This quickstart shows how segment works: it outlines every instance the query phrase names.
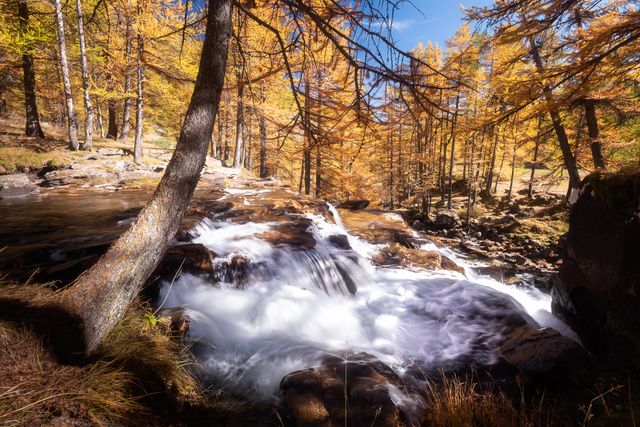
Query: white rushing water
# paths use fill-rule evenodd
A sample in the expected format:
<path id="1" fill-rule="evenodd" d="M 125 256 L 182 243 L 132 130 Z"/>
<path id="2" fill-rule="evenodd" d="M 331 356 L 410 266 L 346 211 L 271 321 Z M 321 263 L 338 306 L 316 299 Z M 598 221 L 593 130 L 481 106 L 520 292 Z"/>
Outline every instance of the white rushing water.
<path id="1" fill-rule="evenodd" d="M 460 273 L 373 267 L 371 257 L 380 248 L 348 234 L 348 241 L 353 250 L 341 250 L 327 240 L 332 235 L 347 233 L 333 208 L 336 224 L 328 222 L 324 217 L 308 215 L 316 245 L 312 250 L 301 251 L 286 247 L 274 247 L 256 236 L 274 227 L 275 223 L 249 223 L 241 224 L 204 220 L 194 230 L 194 242 L 203 244 L 228 261 L 239 254 L 251 260 L 246 289 L 236 289 L 232 283 L 213 284 L 185 273 L 174 284 L 163 284 L 160 297 L 165 307 L 185 306 L 192 318 L 191 335 L 203 344 L 205 349 L 202 364 L 211 377 L 228 389 L 255 399 L 267 399 L 276 395 L 281 378 L 290 372 L 317 365 L 325 354 L 366 352 L 379 358 L 401 375 L 414 364 L 429 370 L 469 361 L 488 364 L 497 361 L 496 349 L 503 334 L 514 320 L 524 317 L 531 326 L 551 326 L 562 331 L 566 328 L 550 314 L 550 297 L 536 290 L 507 286 L 486 277 L 478 277 L 467 266 L 466 277 Z M 451 251 L 440 250 L 449 257 L 457 258 Z M 358 287 L 355 295 L 348 291 L 354 284 Z M 426 245 L 425 249 L 435 250 L 435 246 Z"/>

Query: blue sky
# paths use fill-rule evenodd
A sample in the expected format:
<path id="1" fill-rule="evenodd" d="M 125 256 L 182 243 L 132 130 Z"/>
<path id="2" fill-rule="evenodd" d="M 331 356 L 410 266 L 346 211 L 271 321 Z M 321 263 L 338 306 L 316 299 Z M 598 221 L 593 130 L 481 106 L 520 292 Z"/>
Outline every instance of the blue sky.
<path id="1" fill-rule="evenodd" d="M 430 40 L 439 44 L 444 48 L 444 41 L 453 35 L 458 27 L 463 23 L 463 15 L 461 11 L 461 5 L 470 6 L 487 6 L 493 4 L 493 0 L 413 0 L 412 4 L 408 2 L 401 3 L 399 8 L 396 12 L 394 22 L 394 38 L 400 48 L 404 50 L 408 50 L 416 46 L 419 41 L 425 42 Z"/>

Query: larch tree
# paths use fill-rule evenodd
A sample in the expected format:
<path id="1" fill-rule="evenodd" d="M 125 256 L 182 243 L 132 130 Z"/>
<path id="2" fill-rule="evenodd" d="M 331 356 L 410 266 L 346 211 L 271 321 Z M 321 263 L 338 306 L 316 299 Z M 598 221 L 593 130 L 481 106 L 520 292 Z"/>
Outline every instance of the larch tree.
<path id="1" fill-rule="evenodd" d="M 61 0 L 54 0 L 55 16 L 57 34 L 59 50 L 58 51 L 58 58 L 62 76 L 64 96 L 65 100 L 66 118 L 68 130 L 69 148 L 74 151 L 79 149 L 79 143 L 77 135 L 78 129 L 77 118 L 74 106 L 69 65 L 67 55 L 67 47 L 65 31 L 64 15 L 63 14 Z"/>
<path id="2" fill-rule="evenodd" d="M 190 199 L 194 191 L 204 164 L 223 85 L 231 26 L 232 0 L 210 0 L 208 6 L 206 30 L 199 69 L 192 97 L 175 151 L 163 177 L 151 199 L 139 215 L 136 221 L 109 249 L 94 266 L 86 272 L 65 293 L 62 304 L 81 323 L 84 342 L 80 343 L 86 353 L 94 353 L 99 347 L 103 337 L 113 329 L 130 303 L 136 296 L 162 256 L 170 240 L 177 231 Z"/>
<path id="3" fill-rule="evenodd" d="M 21 56 L 22 62 L 24 95 L 25 115 L 25 135 L 31 137 L 44 138 L 44 133 L 41 126 L 36 94 L 36 80 L 33 55 L 33 47 L 26 41 L 29 30 L 29 21 L 30 15 L 27 0 L 18 0 L 17 5 L 18 29 L 18 33 L 23 44 Z"/>
<path id="4" fill-rule="evenodd" d="M 83 150 L 89 150 L 92 146 L 92 137 L 94 122 L 94 118 L 93 107 L 89 90 L 90 81 L 89 80 L 89 70 L 87 56 L 87 50 L 84 26 L 84 20 L 81 0 L 76 0 L 76 8 L 78 27 L 78 33 L 80 48 L 82 79 L 83 96 L 85 111 L 85 138 L 82 147 Z"/>

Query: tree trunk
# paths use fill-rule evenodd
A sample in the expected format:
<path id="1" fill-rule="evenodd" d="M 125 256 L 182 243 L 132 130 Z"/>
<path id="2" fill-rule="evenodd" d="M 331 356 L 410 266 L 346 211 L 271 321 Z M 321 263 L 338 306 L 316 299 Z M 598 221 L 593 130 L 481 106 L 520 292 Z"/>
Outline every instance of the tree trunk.
<path id="1" fill-rule="evenodd" d="M 95 100 L 96 109 L 97 117 L 97 122 L 96 124 L 99 132 L 100 138 L 104 138 L 105 137 L 104 132 L 104 125 L 103 120 L 102 111 L 99 99 L 98 99 L 96 95 Z"/>
<path id="2" fill-rule="evenodd" d="M 394 146 L 393 135 L 393 129 L 391 129 L 392 124 L 389 124 L 390 129 L 388 131 L 388 136 L 389 158 L 389 190 L 390 208 L 393 209 L 395 208 L 394 203 L 394 155 L 393 150 Z"/>
<path id="3" fill-rule="evenodd" d="M 80 343 L 86 354 L 94 354 L 104 338 L 116 325 L 162 257 L 170 240 L 176 232 L 197 184 L 206 159 L 208 145 L 224 81 L 231 19 L 231 0 L 209 0 L 208 18 L 199 69 L 192 97 L 174 154 L 152 198 L 138 216 L 137 220 L 110 248 L 91 269 L 86 272 L 64 293 L 62 303 L 72 316 L 80 320 L 82 325 L 84 342 Z"/>
<path id="4" fill-rule="evenodd" d="M 218 137 L 216 142 L 217 146 L 216 150 L 218 159 L 222 160 L 223 154 L 222 150 L 223 150 L 224 128 L 223 119 L 223 115 L 219 112 L 217 115 L 217 131 Z"/>
<path id="5" fill-rule="evenodd" d="M 451 152 L 449 166 L 449 187 L 447 205 L 447 209 L 452 209 L 452 203 L 453 181 L 453 172 L 455 164 L 455 153 L 456 133 L 456 129 L 458 113 L 458 109 L 459 105 L 460 96 L 458 93 L 456 100 L 454 114 L 452 122 L 451 135 Z"/>
<path id="6" fill-rule="evenodd" d="M 322 164 L 321 155 L 321 148 L 319 143 L 316 147 L 315 177 L 315 195 L 318 199 L 321 195 L 321 187 L 322 177 L 321 168 Z"/>
<path id="7" fill-rule="evenodd" d="M 244 64 L 241 59 L 239 50 L 241 46 L 236 46 L 234 53 L 234 60 L 236 71 L 237 96 L 236 119 L 236 138 L 234 155 L 233 166 L 235 168 L 240 168 L 242 165 L 242 157 L 244 149 Z M 240 43 L 239 38 L 236 43 Z"/>
<path id="8" fill-rule="evenodd" d="M 144 68 L 142 58 L 144 50 L 144 41 L 142 33 L 138 33 L 137 38 L 138 47 L 137 64 L 137 80 L 136 121 L 136 130 L 134 146 L 134 161 L 136 164 L 140 164 L 143 153 L 143 138 L 144 106 Z M 213 118 L 211 127 L 213 127 Z"/>
<path id="9" fill-rule="evenodd" d="M 106 137 L 110 139 L 117 139 L 118 134 L 117 115 L 117 105 L 115 100 L 111 99 L 107 100 L 108 118 L 107 133 Z M 112 77 L 109 75 L 109 82 L 107 86 L 107 90 L 114 90 L 111 82 Z"/>
<path id="10" fill-rule="evenodd" d="M 501 180 L 502 176 L 501 176 L 503 168 L 507 153 L 506 150 L 506 132 L 503 132 L 502 141 L 502 155 L 499 168 L 497 174 L 494 175 L 495 178 L 494 183 L 494 188 L 493 193 L 497 195 L 499 181 Z"/>
<path id="11" fill-rule="evenodd" d="M 542 84 L 544 97 L 547 105 L 547 111 L 551 118 L 553 125 L 561 150 L 566 168 L 569 175 L 569 185 L 571 190 L 579 188 L 580 178 L 575 158 L 572 153 L 566 132 L 560 115 L 555 105 L 551 88 L 543 82 Z M 538 48 L 533 37 L 529 37 L 531 52 L 538 74 L 542 77 L 544 74 L 544 67 L 539 52 Z"/>
<path id="12" fill-rule="evenodd" d="M 498 130 L 494 130 L 495 134 L 493 147 L 492 151 L 492 155 L 487 175 L 485 191 L 487 195 L 490 195 L 493 181 L 495 164 L 496 158 L 497 150 L 499 135 L 497 131 Z"/>
<path id="13" fill-rule="evenodd" d="M 130 92 L 132 88 L 131 79 L 131 68 L 129 63 L 131 57 L 133 41 L 131 20 L 130 16 L 126 16 L 125 45 L 125 60 L 126 64 L 124 76 L 124 89 L 125 95 L 123 104 L 123 113 L 121 129 L 119 140 L 124 142 L 127 138 L 130 130 L 131 103 Z M 130 5 L 130 0 L 127 4 Z"/>
<path id="14" fill-rule="evenodd" d="M 33 57 L 29 49 L 22 54 L 23 81 L 24 87 L 26 120 L 25 129 L 25 135 L 31 137 L 44 138 L 44 133 L 41 127 L 36 98 L 36 84 Z M 22 37 L 28 32 L 29 12 L 28 6 L 26 0 L 18 0 L 18 7 L 19 31 Z"/>
<path id="15" fill-rule="evenodd" d="M 66 40 L 64 26 L 64 18 L 62 11 L 61 0 L 54 0 L 56 26 L 58 38 L 59 50 L 59 58 L 62 76 L 65 101 L 67 118 L 69 142 L 69 149 L 74 150 L 79 150 L 79 144 L 77 136 L 77 119 L 74 108 L 69 71 L 66 46 Z"/>
<path id="16" fill-rule="evenodd" d="M 81 59 L 82 75 L 82 83 L 84 100 L 85 114 L 85 139 L 81 149 L 88 150 L 92 148 L 92 140 L 94 116 L 93 107 L 90 96 L 89 89 L 89 73 L 87 60 L 86 47 L 84 28 L 83 16 L 81 0 L 76 0 L 76 4 L 79 38 Z"/>
<path id="17" fill-rule="evenodd" d="M 531 199 L 533 198 L 533 184 L 535 176 L 536 164 L 537 164 L 538 156 L 540 141 L 542 126 L 542 117 L 538 117 L 538 135 L 536 139 L 533 157 L 530 177 L 528 187 L 528 198 Z"/>
<path id="18" fill-rule="evenodd" d="M 225 95 L 224 126 L 225 139 L 224 148 L 223 159 L 225 162 L 229 159 L 230 149 L 231 132 L 230 121 L 230 105 L 231 103 L 230 94 L 227 90 Z"/>
<path id="19" fill-rule="evenodd" d="M 260 169 L 259 173 L 261 178 L 265 178 L 268 176 L 267 163 L 267 134 L 266 123 L 264 117 L 261 112 L 258 118 L 259 123 L 260 145 L 259 155 L 260 159 Z"/>
<path id="20" fill-rule="evenodd" d="M 602 151 L 602 145 L 600 139 L 599 127 L 598 126 L 594 100 L 588 99 L 584 101 L 585 116 L 587 124 L 591 151 L 595 169 L 598 170 L 606 170 L 606 163 Z"/>
<path id="21" fill-rule="evenodd" d="M 517 145 L 515 139 L 514 140 L 513 151 L 512 156 L 511 169 L 510 184 L 508 194 L 508 199 L 511 200 L 513 188 L 514 179 L 515 171 L 515 167 L 516 151 Z"/>
<path id="22" fill-rule="evenodd" d="M 304 111 L 304 135 L 303 158 L 304 191 L 304 194 L 309 195 L 311 192 L 311 147 L 312 143 L 311 130 L 311 110 L 310 87 L 310 79 L 305 74 Z"/>
<path id="23" fill-rule="evenodd" d="M 250 107 L 248 111 L 249 115 L 247 122 L 246 131 L 247 136 L 245 145 L 246 147 L 246 152 L 244 157 L 243 162 L 245 169 L 251 171 L 253 165 L 252 158 L 253 154 L 252 150 L 253 140 L 253 125 L 254 107 Z"/>

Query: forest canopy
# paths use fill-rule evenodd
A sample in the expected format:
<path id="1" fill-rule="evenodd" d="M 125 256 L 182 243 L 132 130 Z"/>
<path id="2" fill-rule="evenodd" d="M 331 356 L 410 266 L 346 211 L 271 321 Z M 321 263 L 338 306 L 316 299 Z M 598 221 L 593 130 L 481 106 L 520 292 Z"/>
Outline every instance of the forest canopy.
<path id="1" fill-rule="evenodd" d="M 640 12 L 635 1 L 534 0 L 504 0 L 485 8 L 465 8 L 467 20 L 443 46 L 426 41 L 403 53 L 393 42 L 392 20 L 396 7 L 415 7 L 408 3 L 327 1 L 237 1 L 233 14 L 233 26 L 225 86 L 211 141 L 210 154 L 228 164 L 284 180 L 306 193 L 338 200 L 365 198 L 390 206 L 409 206 L 427 210 L 436 202 L 451 204 L 453 188 L 466 187 L 472 202 L 479 195 L 497 193 L 497 180 L 514 177 L 534 188 L 557 183 L 568 176 L 572 188 L 590 171 L 636 168 L 640 164 L 639 72 L 637 40 L 640 35 Z M 69 128 L 70 149 L 91 148 L 90 129 L 96 136 L 124 140 L 136 133 L 136 158 L 141 157 L 142 138 L 171 148 L 175 144 L 195 81 L 204 32 L 206 6 L 198 1 L 106 0 L 49 1 L 43 0 L 3 0 L 0 4 L 0 104 L 3 114 L 27 115 L 26 134 L 44 137 L 38 121 Z"/>

